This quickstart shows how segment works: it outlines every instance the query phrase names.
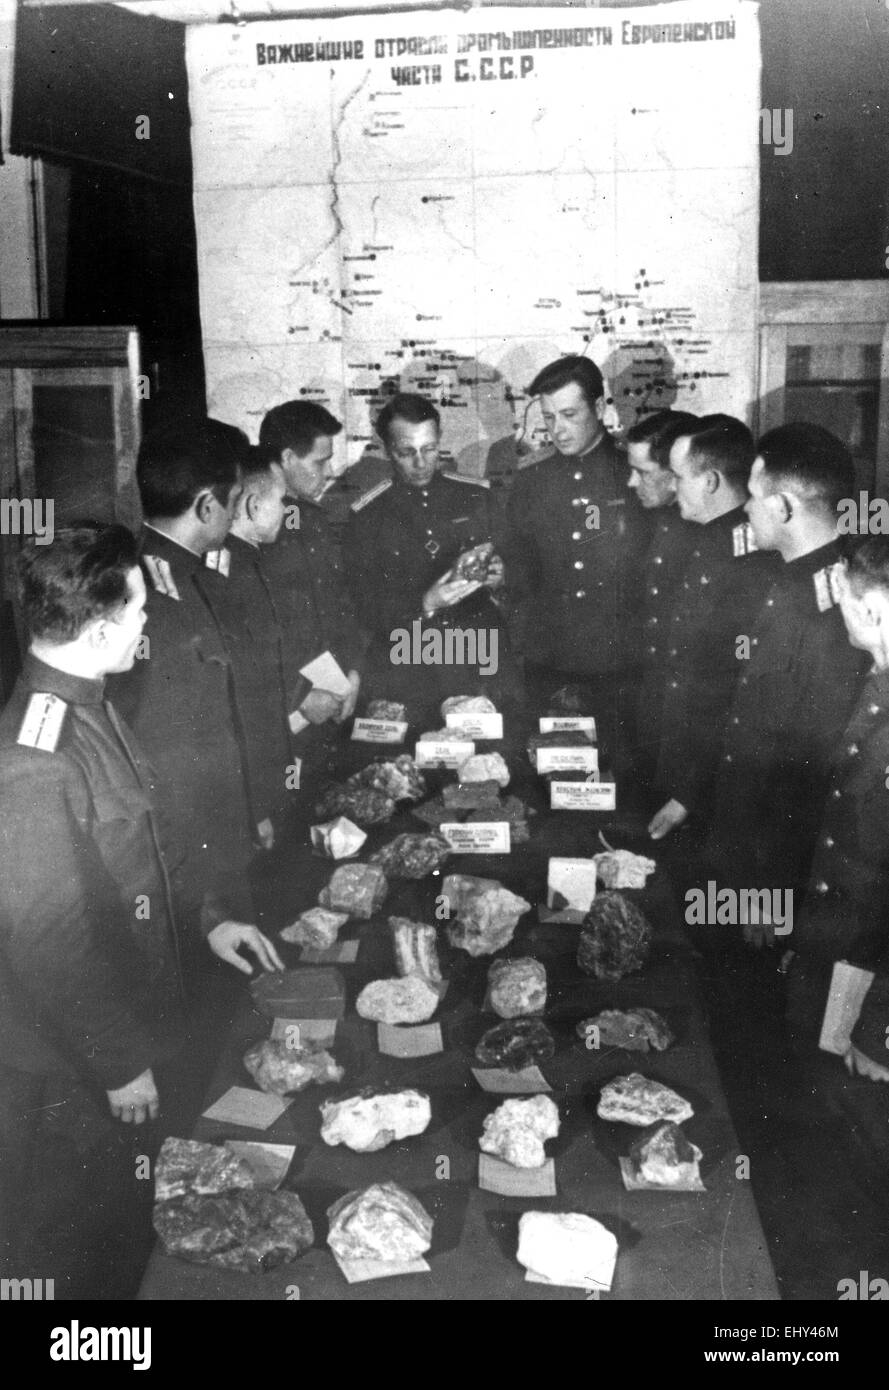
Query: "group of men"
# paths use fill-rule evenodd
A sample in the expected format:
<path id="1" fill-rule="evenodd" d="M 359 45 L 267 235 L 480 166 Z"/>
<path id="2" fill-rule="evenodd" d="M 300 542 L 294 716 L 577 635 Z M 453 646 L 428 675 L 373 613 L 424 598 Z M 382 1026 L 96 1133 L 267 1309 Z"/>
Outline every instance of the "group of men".
<path id="1" fill-rule="evenodd" d="M 121 526 L 71 525 L 21 556 L 21 614 L 31 637 L 23 674 L 0 720 L 0 1202 L 5 1269 L 18 1276 L 52 1240 L 52 1217 L 27 1200 L 31 1167 L 48 1136 L 55 1140 L 60 1192 L 90 1176 L 89 1154 L 112 1122 L 138 1125 L 159 1115 L 166 1079 L 183 1066 L 191 996 L 212 955 L 241 971 L 281 968 L 277 950 L 258 924 L 250 873 L 310 812 L 349 718 L 375 698 L 403 703 L 417 728 L 432 728 L 443 695 L 474 692 L 537 713 L 566 685 L 597 718 L 604 758 L 649 806 L 651 838 L 666 842 L 683 883 L 794 893 L 793 936 L 779 941 L 800 1026 L 816 1030 L 837 959 L 877 972 L 846 1058 L 850 1069 L 889 1080 L 887 956 L 889 701 L 889 544 L 869 538 L 846 561 L 837 534 L 837 505 L 855 491 L 849 451 L 824 429 L 790 424 L 755 442 L 745 424 L 731 417 L 662 411 L 630 429 L 625 454 L 605 429 L 603 377 L 585 356 L 552 362 L 532 382 L 554 449 L 515 473 L 503 522 L 484 485 L 442 470 L 440 413 L 420 394 L 394 395 L 376 421 L 392 475 L 355 502 L 341 537 L 323 509 L 340 422 L 315 401 L 289 401 L 268 411 L 254 447 L 236 429 L 210 420 L 151 432 L 141 446 L 137 474 L 145 522 L 138 539 Z M 478 637 L 459 667 L 394 659 L 394 635 L 412 631 Z M 766 912 L 742 925 L 750 944 L 775 943 L 775 923 Z"/>

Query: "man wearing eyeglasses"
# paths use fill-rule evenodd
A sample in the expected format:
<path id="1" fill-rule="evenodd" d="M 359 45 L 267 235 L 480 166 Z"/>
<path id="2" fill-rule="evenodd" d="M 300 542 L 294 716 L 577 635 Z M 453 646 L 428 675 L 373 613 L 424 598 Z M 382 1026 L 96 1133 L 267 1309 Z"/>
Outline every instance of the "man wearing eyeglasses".
<path id="1" fill-rule="evenodd" d="M 485 694 L 496 703 L 504 688 L 505 624 L 493 595 L 504 585 L 504 564 L 494 552 L 470 555 L 476 548 L 490 542 L 492 528 L 487 485 L 441 471 L 440 418 L 437 409 L 422 396 L 405 392 L 392 397 L 375 422 L 393 473 L 352 505 L 343 554 L 359 616 L 372 635 L 365 686 L 366 695 L 407 703 L 411 721 L 433 718 L 439 700 L 453 693 Z M 477 659 L 448 660 L 456 654 Z"/>

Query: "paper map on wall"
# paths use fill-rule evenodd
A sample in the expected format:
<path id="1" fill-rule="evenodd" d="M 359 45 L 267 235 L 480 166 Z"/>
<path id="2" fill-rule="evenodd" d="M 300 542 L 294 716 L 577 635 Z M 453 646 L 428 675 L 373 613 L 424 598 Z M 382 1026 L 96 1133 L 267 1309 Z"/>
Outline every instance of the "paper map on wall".
<path id="1" fill-rule="evenodd" d="M 202 326 L 210 413 L 256 433 L 265 410 L 290 397 L 322 400 L 346 423 L 343 463 L 354 463 L 373 441 L 372 415 L 392 389 L 420 389 L 442 409 L 444 441 L 464 472 L 479 473 L 492 442 L 513 437 L 532 449 L 545 442 L 536 407 L 527 410 L 526 386 L 540 366 L 565 352 L 588 352 L 601 366 L 622 427 L 661 405 L 746 414 L 753 394 L 757 270 L 759 51 L 756 4 L 687 1 L 639 9 L 487 9 L 190 27 L 187 46 L 192 121 Z"/>

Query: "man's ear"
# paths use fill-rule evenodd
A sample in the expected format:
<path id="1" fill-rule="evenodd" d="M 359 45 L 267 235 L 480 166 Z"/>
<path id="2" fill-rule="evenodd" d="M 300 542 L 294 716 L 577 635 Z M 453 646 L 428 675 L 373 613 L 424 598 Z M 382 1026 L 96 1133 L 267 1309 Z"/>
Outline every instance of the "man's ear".
<path id="1" fill-rule="evenodd" d="M 193 510 L 198 521 L 203 525 L 208 523 L 212 516 L 212 509 L 213 505 L 217 500 L 210 489 L 204 489 L 196 497 L 193 504 Z"/>
<path id="2" fill-rule="evenodd" d="M 595 408 L 596 417 L 599 422 L 603 422 L 606 409 L 606 401 L 604 395 L 596 399 Z"/>
<path id="3" fill-rule="evenodd" d="M 794 515 L 794 502 L 792 496 L 783 492 L 778 494 L 779 502 L 779 514 L 781 521 L 785 524 L 789 523 L 792 519 Z"/>
<path id="4" fill-rule="evenodd" d="M 247 521 L 251 523 L 255 522 L 257 509 L 259 505 L 260 499 L 256 492 L 250 491 L 239 500 L 237 507 L 237 512 L 244 516 Z"/>

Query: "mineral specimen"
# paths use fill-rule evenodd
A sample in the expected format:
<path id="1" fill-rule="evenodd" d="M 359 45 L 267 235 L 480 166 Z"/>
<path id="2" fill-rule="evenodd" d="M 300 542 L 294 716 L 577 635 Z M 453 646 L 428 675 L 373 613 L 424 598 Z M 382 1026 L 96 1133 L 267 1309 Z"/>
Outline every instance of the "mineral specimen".
<path id="1" fill-rule="evenodd" d="M 367 788 L 377 790 L 396 802 L 401 800 L 420 801 L 426 794 L 426 781 L 409 754 L 402 754 L 393 760 L 374 762 L 349 778 L 345 784 L 348 789 Z"/>
<path id="2" fill-rule="evenodd" d="M 351 917 L 364 920 L 371 918 L 381 905 L 386 896 L 388 885 L 383 869 L 375 864 L 354 863 L 337 867 L 328 884 L 319 894 L 319 902 L 322 906 L 347 913 Z"/>
<path id="3" fill-rule="evenodd" d="M 641 889 L 645 887 L 647 879 L 656 869 L 656 862 L 648 857 L 635 854 L 626 850 L 616 850 L 596 854 L 593 858 L 596 862 L 598 879 L 607 889 Z"/>
<path id="4" fill-rule="evenodd" d="M 393 1025 L 422 1023 L 430 1018 L 440 1002 L 440 994 L 421 975 L 411 975 L 401 978 L 383 979 L 371 982 L 360 993 L 356 1002 L 356 1009 L 360 1017 L 374 1021 Z"/>
<path id="5" fill-rule="evenodd" d="M 595 1219 L 580 1213 L 560 1213 L 527 1211 L 520 1217 L 517 1259 L 529 1272 L 542 1276 L 553 1284 L 610 1288 L 617 1252 L 617 1238 Z"/>
<path id="6" fill-rule="evenodd" d="M 703 1152 L 689 1141 L 680 1127 L 674 1123 L 664 1123 L 648 1138 L 639 1140 L 630 1148 L 630 1160 L 634 1173 L 643 1181 L 653 1185 L 686 1188 L 700 1184 L 699 1163 Z"/>
<path id="7" fill-rule="evenodd" d="M 153 1223 L 167 1253 L 189 1261 L 254 1273 L 268 1270 L 294 1259 L 310 1248 L 314 1240 L 313 1228 L 298 1195 L 287 1191 L 244 1190 L 213 1196 L 193 1194 L 154 1205 Z"/>
<path id="8" fill-rule="evenodd" d="M 465 785 L 459 782 L 445 785 L 442 790 L 442 799 L 444 806 L 450 810 L 471 810 L 484 806 L 499 805 L 499 785 L 496 780 L 491 779 Z"/>
<path id="9" fill-rule="evenodd" d="M 442 882 L 442 895 L 448 900 L 450 911 L 457 919 L 448 926 L 448 934 L 451 944 L 473 956 L 493 954 L 510 942 L 519 919 L 532 905 L 495 881 L 468 875 L 447 875 Z"/>
<path id="10" fill-rule="evenodd" d="M 579 940 L 577 962 L 580 969 L 603 980 L 617 981 L 627 974 L 641 969 L 648 957 L 652 934 L 651 926 L 640 910 L 619 892 L 607 892 L 596 897 L 584 921 Z"/>
<path id="11" fill-rule="evenodd" d="M 329 787 L 315 807 L 316 814 L 325 820 L 342 815 L 363 826 L 381 823 L 391 818 L 395 808 L 395 801 L 383 792 L 373 788 L 336 785 Z"/>
<path id="12" fill-rule="evenodd" d="M 555 1050 L 555 1042 L 547 1027 L 540 1020 L 521 1019 L 513 1022 L 504 1022 L 487 1031 L 476 1046 L 475 1056 L 482 1066 L 518 1070 L 553 1057 Z"/>
<path id="13" fill-rule="evenodd" d="M 435 927 L 427 924 L 414 922 L 407 918 L 392 916 L 388 920 L 393 939 L 397 970 L 400 976 L 420 975 L 432 983 L 439 983 L 442 977 L 437 954 L 437 933 Z"/>
<path id="14" fill-rule="evenodd" d="M 265 1039 L 249 1048 L 243 1059 L 244 1065 L 260 1089 L 269 1093 L 284 1095 L 301 1091 L 311 1083 L 321 1085 L 339 1082 L 343 1079 L 344 1071 L 327 1051 L 309 1042 L 294 1048 L 285 1040 Z"/>
<path id="15" fill-rule="evenodd" d="M 330 1147 L 341 1144 L 356 1152 L 373 1152 L 387 1147 L 390 1143 L 423 1133 L 431 1121 L 430 1097 L 413 1089 L 390 1093 L 374 1093 L 367 1089 L 357 1096 L 337 1101 L 333 1100 L 321 1103 L 322 1120 L 321 1137 Z"/>
<path id="16" fill-rule="evenodd" d="M 408 718 L 405 704 L 379 699 L 368 703 L 366 714 L 367 718 L 377 720 L 403 722 Z"/>
<path id="17" fill-rule="evenodd" d="M 155 1200 L 162 1202 L 191 1193 L 204 1195 L 221 1193 L 232 1189 L 251 1188 L 256 1185 L 252 1170 L 227 1148 L 199 1141 L 168 1137 L 164 1141 L 155 1163 Z"/>
<path id="18" fill-rule="evenodd" d="M 650 1046 L 659 1051 L 665 1051 L 675 1039 L 665 1020 L 653 1010 L 640 1007 L 624 1012 L 609 1009 L 582 1021 L 577 1025 L 576 1032 L 584 1040 L 595 1036 L 599 1047 L 616 1047 L 634 1051 L 648 1052 Z M 597 1035 L 590 1032 L 594 1027 L 597 1031 Z"/>
<path id="19" fill-rule="evenodd" d="M 501 959 L 493 961 L 488 970 L 488 1001 L 492 1010 L 502 1018 L 509 1019 L 540 1012 L 545 1007 L 547 995 L 547 981 L 545 967 L 530 956 L 508 960 Z"/>
<path id="20" fill-rule="evenodd" d="M 637 1072 L 629 1075 L 616 1078 L 602 1088 L 596 1114 L 602 1119 L 646 1126 L 665 1120 L 679 1124 L 693 1116 L 693 1109 L 689 1102 L 661 1083 L 647 1078 Z"/>
<path id="21" fill-rule="evenodd" d="M 499 753 L 484 753 L 472 755 L 458 765 L 458 779 L 463 784 L 493 780 L 503 789 L 509 784 L 510 776 L 507 764 Z"/>
<path id="22" fill-rule="evenodd" d="M 496 707 L 488 698 L 477 696 L 452 696 L 444 700 L 440 708 L 442 718 L 447 718 L 448 713 L 496 713 Z"/>
<path id="23" fill-rule="evenodd" d="M 441 835 L 402 833 L 369 857 L 369 863 L 380 867 L 389 878 L 421 879 L 438 867 L 451 852 L 448 842 Z"/>
<path id="24" fill-rule="evenodd" d="M 349 919 L 348 913 L 331 911 L 320 906 L 303 911 L 295 922 L 283 929 L 280 935 L 283 940 L 320 951 L 327 950 L 336 943 L 339 930 Z"/>
<path id="25" fill-rule="evenodd" d="M 559 1131 L 559 1112 L 554 1102 L 547 1095 L 537 1095 L 526 1098 L 506 1100 L 484 1120 L 480 1148 L 485 1152 L 499 1157 L 512 1166 L 527 1169 L 541 1167 L 546 1160 L 544 1141 L 557 1136 Z"/>
<path id="26" fill-rule="evenodd" d="M 384 1182 L 360 1191 L 349 1192 L 328 1209 L 329 1228 L 328 1245 L 344 1261 L 368 1260 L 391 1264 L 407 1263 L 419 1258 L 430 1248 L 433 1224 L 432 1219 L 414 1196 L 393 1182 Z"/>

